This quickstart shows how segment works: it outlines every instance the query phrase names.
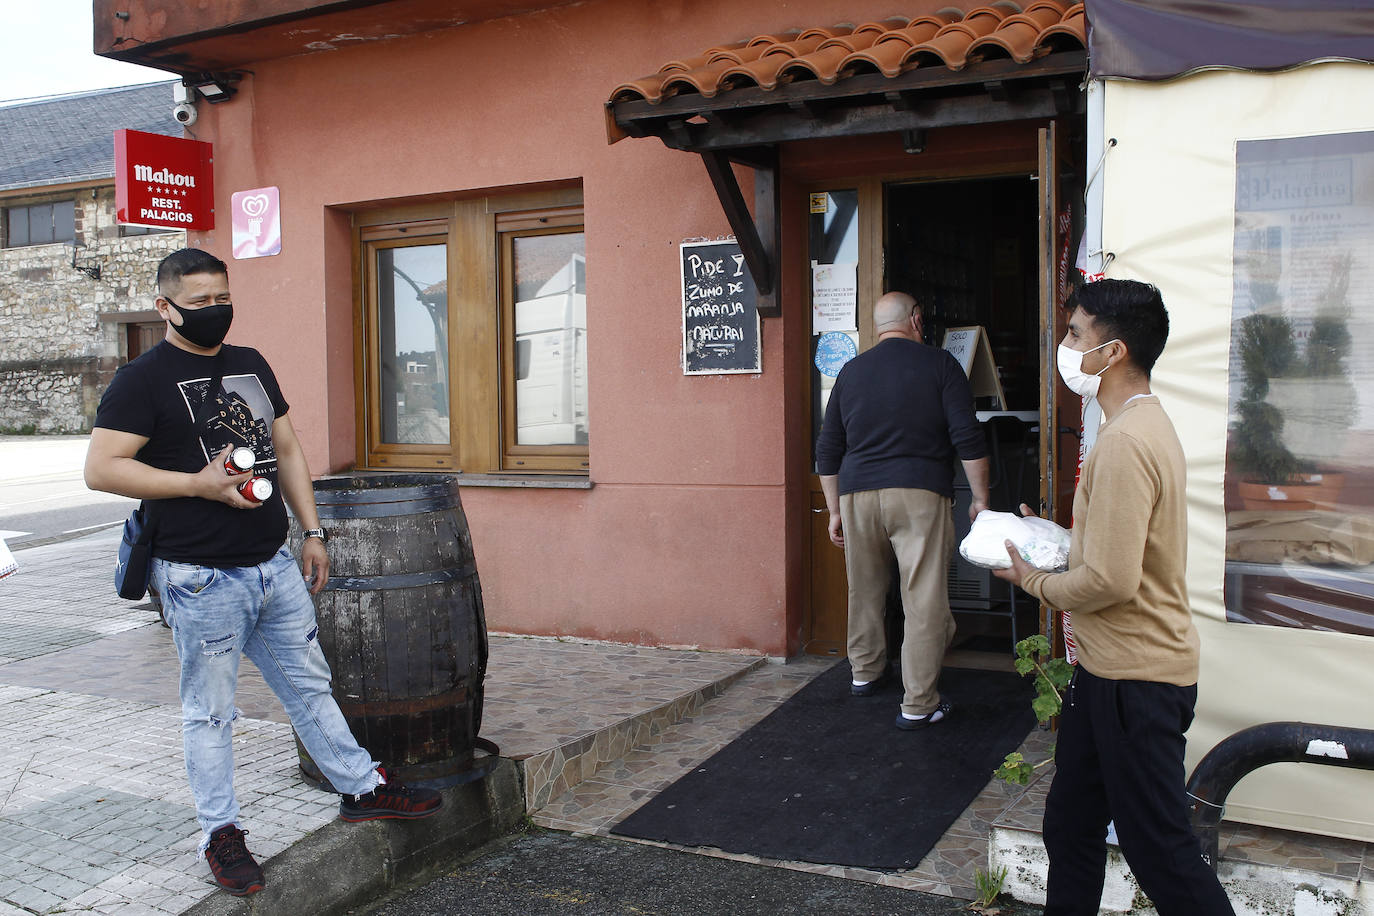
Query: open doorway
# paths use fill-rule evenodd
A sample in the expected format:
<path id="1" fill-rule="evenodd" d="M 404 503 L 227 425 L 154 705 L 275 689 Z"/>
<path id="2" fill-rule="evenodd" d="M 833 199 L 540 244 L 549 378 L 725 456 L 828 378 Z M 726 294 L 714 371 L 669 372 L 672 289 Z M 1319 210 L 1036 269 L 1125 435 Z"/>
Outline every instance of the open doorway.
<path id="1" fill-rule="evenodd" d="M 819 430 L 827 396 L 843 360 L 820 359 L 826 342 L 846 343 L 849 355 L 864 351 L 875 342 L 868 306 L 884 290 L 911 292 L 925 308 L 927 344 L 942 347 L 948 329 L 978 327 L 985 331 L 1002 397 L 977 397 L 975 406 L 984 425 L 992 464 L 992 508 L 1009 511 L 1022 502 L 1038 505 L 1041 485 L 1040 422 L 1044 358 L 1041 342 L 1041 282 L 1046 251 L 1040 235 L 1042 204 L 1038 183 L 1022 172 L 1016 175 L 945 180 L 868 180 L 809 192 L 808 255 L 813 271 L 828 264 L 854 272 L 858 304 L 852 329 L 832 330 L 813 317 L 812 364 L 809 370 L 811 417 L 810 450 Z M 984 652 L 989 657 L 961 659 L 968 664 L 1008 666 L 1015 641 L 1040 630 L 1037 604 L 956 555 L 951 561 L 947 580 L 959 630 L 960 652 Z M 828 542 L 824 499 L 812 477 L 811 609 L 804 627 L 804 650 L 814 654 L 844 655 L 846 603 L 844 556 Z M 971 494 L 960 471 L 956 484 L 956 535 L 960 540 L 968 531 L 967 508 Z M 900 632 L 900 612 L 893 596 L 892 628 Z"/>
<path id="2" fill-rule="evenodd" d="M 978 417 L 984 426 L 991 466 L 991 509 L 1012 512 L 1022 501 L 1034 505 L 1038 499 L 1040 395 L 1038 199 L 1036 183 L 1025 176 L 891 183 L 884 187 L 884 289 L 908 291 L 924 306 L 927 344 L 942 346 L 950 328 L 982 328 L 989 343 L 1002 397 L 986 394 L 974 398 Z M 948 568 L 949 595 L 959 628 L 951 663 L 1006 666 L 1015 641 L 1038 631 L 1038 608 L 1033 600 L 955 553 Z M 972 495 L 961 469 L 957 467 L 954 514 L 957 540 L 962 540 L 969 530 L 968 505 Z M 899 603 L 893 610 L 899 639 L 901 612 Z"/>

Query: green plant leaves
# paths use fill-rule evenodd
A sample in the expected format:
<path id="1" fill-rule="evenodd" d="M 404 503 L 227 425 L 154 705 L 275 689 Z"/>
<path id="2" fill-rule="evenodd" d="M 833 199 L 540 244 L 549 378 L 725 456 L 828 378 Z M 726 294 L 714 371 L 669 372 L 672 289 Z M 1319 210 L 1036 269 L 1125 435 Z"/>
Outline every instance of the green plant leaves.
<path id="1" fill-rule="evenodd" d="M 1032 701 L 1032 708 L 1037 720 L 1043 724 L 1060 713 L 1062 706 L 1062 692 L 1071 681 L 1075 668 L 1063 658 L 1046 658 L 1050 653 L 1050 642 L 1044 635 L 1037 634 L 1021 640 L 1016 645 L 1015 669 L 1022 676 L 1034 675 L 1035 697 Z M 1034 765 L 1027 763 L 1020 752 L 1011 752 L 994 772 L 994 777 L 1015 785 L 1027 785 L 1035 769 L 1047 761 Z M 1049 759 L 1053 759 L 1052 751 Z"/>

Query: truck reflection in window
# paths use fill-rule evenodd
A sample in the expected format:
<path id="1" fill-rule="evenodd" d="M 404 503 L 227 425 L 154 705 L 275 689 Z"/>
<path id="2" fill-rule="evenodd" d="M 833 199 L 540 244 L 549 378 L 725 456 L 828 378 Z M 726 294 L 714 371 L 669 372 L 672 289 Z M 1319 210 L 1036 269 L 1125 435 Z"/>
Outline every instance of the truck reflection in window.
<path id="1" fill-rule="evenodd" d="M 564 233 L 555 235 L 525 236 L 514 240 L 514 262 L 518 293 L 529 296 L 515 301 L 516 445 L 584 445 L 588 443 L 585 267 L 582 233 Z M 547 272 L 548 256 L 556 250 L 567 258 Z M 530 291 L 536 279 L 544 281 Z"/>
<path id="2" fill-rule="evenodd" d="M 519 339 L 516 343 L 516 382 L 523 381 L 528 378 L 530 370 L 531 342 L 527 339 Z"/>

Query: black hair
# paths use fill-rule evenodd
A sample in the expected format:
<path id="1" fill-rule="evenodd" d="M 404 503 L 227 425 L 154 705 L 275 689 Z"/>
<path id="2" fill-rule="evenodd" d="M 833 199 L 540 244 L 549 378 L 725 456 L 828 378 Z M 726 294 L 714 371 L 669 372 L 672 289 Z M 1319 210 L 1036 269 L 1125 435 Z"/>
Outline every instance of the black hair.
<path id="1" fill-rule="evenodd" d="M 1131 360 L 1148 378 L 1154 365 L 1165 346 L 1169 330 L 1169 319 L 1159 290 L 1153 285 L 1133 280 L 1103 279 L 1082 285 L 1071 294 L 1064 306 L 1069 311 L 1078 308 L 1091 317 L 1101 330 L 1103 340 L 1120 339 L 1125 343 Z"/>
<path id="2" fill-rule="evenodd" d="M 201 249 L 195 248 L 183 248 L 168 255 L 159 264 L 156 277 L 159 288 L 164 289 L 170 284 L 179 284 L 183 277 L 196 274 L 215 274 L 227 277 L 228 271 L 225 262 Z"/>

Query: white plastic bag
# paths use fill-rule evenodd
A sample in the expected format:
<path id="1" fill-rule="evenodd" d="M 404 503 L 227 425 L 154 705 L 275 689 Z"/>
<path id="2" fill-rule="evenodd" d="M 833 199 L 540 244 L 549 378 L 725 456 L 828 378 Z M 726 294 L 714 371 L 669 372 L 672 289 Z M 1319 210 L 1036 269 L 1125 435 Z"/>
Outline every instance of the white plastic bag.
<path id="1" fill-rule="evenodd" d="M 980 567 L 992 569 L 1008 569 L 1011 564 L 1004 542 L 1010 539 L 1026 561 L 1039 569 L 1047 571 L 1064 571 L 1067 567 L 1071 537 L 1069 531 L 1054 523 L 1034 516 L 1023 517 L 1010 513 L 985 510 L 979 513 L 959 548 L 960 554 L 971 563 Z"/>
<path id="2" fill-rule="evenodd" d="M 17 563 L 12 553 L 2 538 L 0 538 L 0 580 L 6 577 L 17 571 Z"/>

